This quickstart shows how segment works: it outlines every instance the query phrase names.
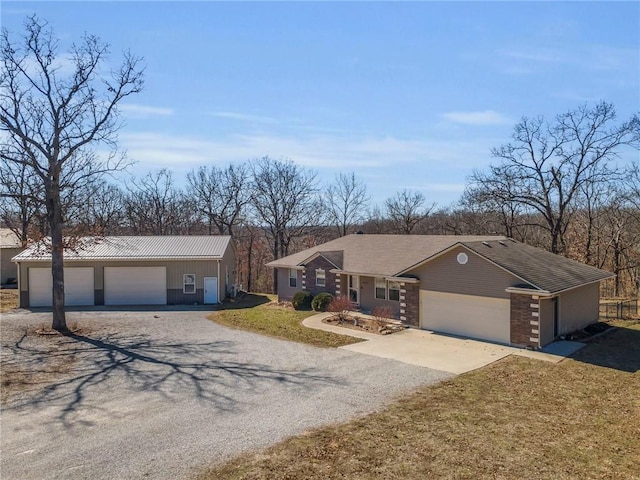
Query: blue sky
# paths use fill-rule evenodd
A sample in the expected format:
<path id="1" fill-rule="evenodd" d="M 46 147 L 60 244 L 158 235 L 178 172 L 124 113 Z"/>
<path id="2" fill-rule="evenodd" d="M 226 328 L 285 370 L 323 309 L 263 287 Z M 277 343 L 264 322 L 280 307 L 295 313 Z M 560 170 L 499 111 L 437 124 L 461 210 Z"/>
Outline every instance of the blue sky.
<path id="1" fill-rule="evenodd" d="M 523 116 L 552 116 L 587 102 L 608 101 L 615 104 L 621 120 L 640 110 L 640 2 L 232 2 L 1 2 L 1 25 L 19 33 L 26 14 L 35 13 L 51 23 L 64 47 L 87 31 L 111 43 L 114 65 L 124 49 L 146 59 L 146 90 L 121 106 L 127 125 L 120 131 L 120 144 L 137 163 L 131 172 L 138 175 L 158 168 L 169 167 L 181 184 L 188 170 L 206 164 L 224 165 L 265 156 L 287 158 L 317 171 L 320 181 L 330 182 L 338 171 L 354 172 L 366 183 L 374 200 L 380 201 L 401 189 L 421 190 L 429 201 L 445 206 L 457 200 L 472 169 L 484 169 L 491 161 L 490 148 L 507 142 L 515 123 Z M 638 158 L 637 152 L 626 152 L 626 160 Z"/>

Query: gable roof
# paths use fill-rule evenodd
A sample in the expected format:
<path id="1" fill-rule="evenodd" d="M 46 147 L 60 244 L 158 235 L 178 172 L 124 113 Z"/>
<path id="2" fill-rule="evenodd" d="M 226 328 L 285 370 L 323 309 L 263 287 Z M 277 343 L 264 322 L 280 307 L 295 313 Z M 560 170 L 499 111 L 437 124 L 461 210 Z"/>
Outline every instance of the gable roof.
<path id="1" fill-rule="evenodd" d="M 608 272 L 559 255 L 554 254 L 545 250 L 527 245 L 510 239 L 509 241 L 461 242 L 467 248 L 528 282 L 541 290 L 554 293 L 616 276 Z"/>
<path id="2" fill-rule="evenodd" d="M 500 236 L 405 235 L 364 235 L 352 234 L 270 262 L 267 266 L 277 268 L 289 268 L 300 267 L 320 254 L 335 264 L 336 252 L 342 251 L 342 267 L 338 269 L 346 273 L 374 276 L 393 276 L 410 275 L 411 271 L 420 265 L 425 265 L 442 253 L 458 246 L 462 246 L 518 277 L 541 292 L 555 293 L 613 277 L 613 274 L 568 258 Z"/>
<path id="3" fill-rule="evenodd" d="M 65 250 L 65 261 L 70 260 L 169 260 L 192 259 L 215 259 L 223 256 L 231 241 L 231 236 L 219 236 L 208 235 L 204 236 L 110 236 L 99 238 L 85 237 L 79 242 L 80 246 L 73 250 Z M 30 261 L 51 261 L 51 255 L 41 242 L 31 246 L 13 258 L 13 262 Z"/>
<path id="4" fill-rule="evenodd" d="M 476 241 L 506 239 L 506 237 L 488 236 L 423 235 L 388 235 L 366 234 L 351 234 L 273 261 L 266 265 L 270 267 L 291 268 L 301 266 L 316 254 L 320 253 L 336 265 L 334 259 L 338 258 L 336 252 L 342 251 L 341 270 L 349 273 L 381 276 L 392 276 L 413 265 L 461 241 Z"/>

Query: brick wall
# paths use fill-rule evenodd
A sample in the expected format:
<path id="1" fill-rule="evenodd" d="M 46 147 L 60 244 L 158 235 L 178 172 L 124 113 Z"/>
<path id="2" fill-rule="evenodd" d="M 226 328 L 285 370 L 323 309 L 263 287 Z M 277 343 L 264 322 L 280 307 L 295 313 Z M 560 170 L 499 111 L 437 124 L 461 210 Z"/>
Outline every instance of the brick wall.
<path id="1" fill-rule="evenodd" d="M 400 320 L 404 323 L 413 326 L 418 327 L 420 326 L 419 319 L 419 294 L 420 288 L 419 283 L 410 283 L 400 282 Z"/>
<path id="2" fill-rule="evenodd" d="M 302 284 L 301 289 L 311 292 L 314 296 L 321 292 L 328 292 L 335 296 L 336 290 L 336 274 L 329 272 L 336 267 L 323 257 L 319 256 L 307 264 L 303 273 Z M 325 286 L 316 286 L 316 269 L 325 269 Z"/>
<path id="3" fill-rule="evenodd" d="M 518 346 L 537 348 L 539 347 L 539 300 L 536 296 L 511 293 L 510 308 L 511 321 L 510 328 L 511 344 Z"/>

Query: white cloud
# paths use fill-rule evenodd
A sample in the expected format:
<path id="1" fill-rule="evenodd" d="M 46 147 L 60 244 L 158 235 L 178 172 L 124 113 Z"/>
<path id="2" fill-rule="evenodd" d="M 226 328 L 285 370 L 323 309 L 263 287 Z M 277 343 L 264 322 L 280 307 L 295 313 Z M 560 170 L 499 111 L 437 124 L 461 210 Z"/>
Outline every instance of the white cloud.
<path id="1" fill-rule="evenodd" d="M 486 111 L 466 112 L 449 112 L 442 115 L 445 119 L 453 122 L 470 125 L 498 125 L 511 123 L 510 119 L 504 115 L 492 110 L 484 110 Z"/>
<path id="2" fill-rule="evenodd" d="M 276 119 L 271 117 L 261 116 L 257 115 L 234 112 L 222 111 L 212 112 L 211 115 L 217 117 L 221 118 L 234 120 L 247 122 L 262 123 L 275 123 Z"/>
<path id="3" fill-rule="evenodd" d="M 144 105 L 136 104 L 132 104 L 120 104 L 118 108 L 123 113 L 129 116 L 139 118 L 144 118 L 154 116 L 171 116 L 174 114 L 174 110 L 169 108 L 148 106 Z"/>

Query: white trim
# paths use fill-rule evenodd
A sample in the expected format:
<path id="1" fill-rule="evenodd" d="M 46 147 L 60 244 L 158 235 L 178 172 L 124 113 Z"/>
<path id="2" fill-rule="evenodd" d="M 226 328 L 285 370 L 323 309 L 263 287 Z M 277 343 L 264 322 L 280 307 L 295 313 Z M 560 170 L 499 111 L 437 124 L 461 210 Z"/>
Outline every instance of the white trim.
<path id="1" fill-rule="evenodd" d="M 197 289 L 196 285 L 197 281 L 197 277 L 195 273 L 185 273 L 187 274 L 183 274 L 183 294 L 192 295 L 190 294 L 195 294 L 197 293 Z M 186 289 L 186 285 L 193 285 L 193 291 L 191 292 L 187 292 Z M 193 277 L 193 282 L 186 282 L 186 277 L 189 277 Z"/>

